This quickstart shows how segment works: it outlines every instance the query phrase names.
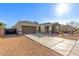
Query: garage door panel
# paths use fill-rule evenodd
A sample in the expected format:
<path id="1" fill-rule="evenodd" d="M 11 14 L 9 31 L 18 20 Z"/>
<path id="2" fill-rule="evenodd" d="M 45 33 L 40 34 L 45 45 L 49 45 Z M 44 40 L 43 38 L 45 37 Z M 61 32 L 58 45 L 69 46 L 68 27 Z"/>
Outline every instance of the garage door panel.
<path id="1" fill-rule="evenodd" d="M 23 26 L 22 28 L 22 32 L 23 34 L 34 33 L 36 32 L 36 27 L 34 26 Z"/>

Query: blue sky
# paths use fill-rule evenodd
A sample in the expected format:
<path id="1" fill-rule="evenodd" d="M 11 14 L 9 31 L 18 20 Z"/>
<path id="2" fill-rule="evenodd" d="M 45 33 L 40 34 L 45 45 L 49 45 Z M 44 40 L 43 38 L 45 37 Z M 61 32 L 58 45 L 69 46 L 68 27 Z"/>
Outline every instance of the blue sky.
<path id="1" fill-rule="evenodd" d="M 79 4 L 75 3 L 76 4 L 69 4 L 70 9 L 67 13 L 66 11 L 66 14 L 60 15 L 62 16 L 58 15 L 57 16 L 56 7 L 59 5 L 54 3 L 50 4 L 51 3 L 47 4 L 49 3 L 45 4 L 47 3 L 24 3 L 26 4 L 22 3 L 15 3 L 17 4 L 13 3 L 14 4 L 10 3 L 9 4 L 7 3 L 2 4 L 4 3 L 0 4 L 0 21 L 5 23 L 8 25 L 5 27 L 10 27 L 16 24 L 17 21 L 27 20 L 28 21 L 34 21 L 32 22 L 36 21 L 40 23 L 51 22 L 58 22 L 63 24 L 67 22 L 74 21 L 79 22 Z M 63 7 L 62 10 L 63 12 Z"/>

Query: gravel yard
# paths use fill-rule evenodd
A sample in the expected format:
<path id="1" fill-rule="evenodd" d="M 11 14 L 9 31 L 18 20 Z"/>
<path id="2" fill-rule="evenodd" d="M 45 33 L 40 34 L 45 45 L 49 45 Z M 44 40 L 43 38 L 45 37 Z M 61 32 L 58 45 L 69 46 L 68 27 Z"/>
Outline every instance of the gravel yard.
<path id="1" fill-rule="evenodd" d="M 8 36 L 4 36 L 3 38 L 0 38 L 0 55 L 5 56 L 57 56 L 62 55 L 58 53 L 40 44 L 24 36 L 12 35 L 6 35 Z"/>

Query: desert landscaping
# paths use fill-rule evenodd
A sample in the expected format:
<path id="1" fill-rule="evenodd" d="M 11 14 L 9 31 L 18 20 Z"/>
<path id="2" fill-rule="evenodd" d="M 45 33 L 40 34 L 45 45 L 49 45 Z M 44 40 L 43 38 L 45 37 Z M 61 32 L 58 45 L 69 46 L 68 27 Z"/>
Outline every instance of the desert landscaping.
<path id="1" fill-rule="evenodd" d="M 74 22 L 70 23 L 70 25 L 65 25 L 64 25 L 57 23 L 48 23 L 38 24 L 37 22 L 21 21 L 19 23 L 15 24 L 16 25 L 12 28 L 7 29 L 4 24 L 5 23 L 0 23 L 0 55 L 7 56 L 7 55 L 10 56 L 26 56 L 24 55 L 31 56 L 61 56 L 65 55 L 66 56 L 79 55 L 78 53 L 76 53 L 79 52 L 78 47 L 79 49 L 78 45 L 79 39 L 79 31 L 78 33 L 79 29 L 78 26 L 79 24 Z M 72 27 L 74 26 L 71 26 L 72 24 L 76 26 Z M 76 51 L 77 49 L 77 52 Z"/>
<path id="2" fill-rule="evenodd" d="M 0 38 L 0 55 L 3 56 L 60 56 L 58 55 L 62 56 L 62 55 L 44 46 L 28 38 L 24 36 L 12 35 L 8 35 L 6 36 L 2 37 L 4 38 Z"/>

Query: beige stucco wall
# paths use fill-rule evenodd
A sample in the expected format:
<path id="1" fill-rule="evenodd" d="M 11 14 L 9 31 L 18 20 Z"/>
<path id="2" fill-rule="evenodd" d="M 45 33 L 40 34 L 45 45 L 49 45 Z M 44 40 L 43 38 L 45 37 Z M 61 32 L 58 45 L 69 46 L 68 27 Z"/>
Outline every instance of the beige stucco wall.
<path id="1" fill-rule="evenodd" d="M 40 28 L 41 32 L 44 33 L 45 33 L 45 26 L 41 25 Z"/>
<path id="2" fill-rule="evenodd" d="M 49 29 L 49 33 L 51 33 L 52 27 L 50 24 Z"/>
<path id="3" fill-rule="evenodd" d="M 52 27 L 52 25 L 40 25 L 41 29 L 41 32 L 44 33 L 45 33 L 45 26 L 49 26 L 49 33 L 51 33 Z"/>
<path id="4" fill-rule="evenodd" d="M 22 30 L 21 26 L 19 26 L 15 25 L 17 26 L 12 27 L 16 29 L 18 34 L 21 34 L 19 33 L 23 31 Z"/>
<path id="5" fill-rule="evenodd" d="M 39 26 L 36 26 L 36 33 L 40 32 L 39 31 Z"/>

